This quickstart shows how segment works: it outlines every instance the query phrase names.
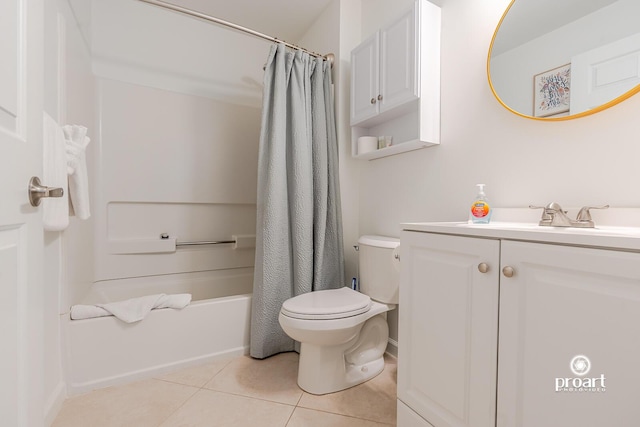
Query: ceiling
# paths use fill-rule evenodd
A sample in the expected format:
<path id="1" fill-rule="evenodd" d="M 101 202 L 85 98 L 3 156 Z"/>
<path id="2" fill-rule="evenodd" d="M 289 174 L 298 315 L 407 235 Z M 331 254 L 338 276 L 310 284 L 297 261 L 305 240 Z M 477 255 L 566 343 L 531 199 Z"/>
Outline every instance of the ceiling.
<path id="1" fill-rule="evenodd" d="M 499 36 L 494 41 L 492 55 L 496 56 L 509 50 L 568 24 L 613 3 L 618 0 L 516 0 L 501 25 L 499 31 Z"/>

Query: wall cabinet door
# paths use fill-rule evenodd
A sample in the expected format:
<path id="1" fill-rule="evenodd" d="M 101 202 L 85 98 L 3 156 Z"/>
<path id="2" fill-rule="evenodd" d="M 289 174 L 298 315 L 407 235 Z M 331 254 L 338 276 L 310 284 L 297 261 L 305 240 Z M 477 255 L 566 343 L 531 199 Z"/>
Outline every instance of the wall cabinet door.
<path id="1" fill-rule="evenodd" d="M 579 426 L 584 427 L 609 426 L 624 427 L 639 426 L 640 407 L 638 403 L 640 372 L 635 366 L 640 358 L 640 254 L 616 251 L 508 241 L 502 241 L 502 265 L 513 267 L 513 277 L 501 277 L 497 427 Z M 575 356 L 585 356 L 590 363 L 570 365 Z M 585 366 L 590 366 L 590 371 L 584 372 Z"/>
<path id="2" fill-rule="evenodd" d="M 398 399 L 435 427 L 453 426 L 460 427 L 495 427 L 499 269 L 500 244 L 498 240 L 483 239 L 404 231 L 401 237 L 401 259 L 402 263 L 399 314 Z"/>
<path id="3" fill-rule="evenodd" d="M 351 86 L 351 123 L 356 123 L 372 117 L 378 114 L 378 109 L 377 98 L 380 93 L 379 86 L 379 42 L 380 36 L 378 31 L 375 35 L 364 42 L 352 51 L 351 58 L 352 73 Z"/>
<path id="4" fill-rule="evenodd" d="M 414 8 L 387 27 L 380 30 L 380 84 L 379 111 L 384 112 L 418 98 L 417 60 L 416 37 L 416 14 Z"/>
<path id="5" fill-rule="evenodd" d="M 353 50 L 351 55 L 352 75 L 351 102 L 351 124 L 357 124 L 418 98 L 417 57 L 416 40 L 417 36 L 416 11 L 416 6 L 388 26 L 382 29 Z"/>

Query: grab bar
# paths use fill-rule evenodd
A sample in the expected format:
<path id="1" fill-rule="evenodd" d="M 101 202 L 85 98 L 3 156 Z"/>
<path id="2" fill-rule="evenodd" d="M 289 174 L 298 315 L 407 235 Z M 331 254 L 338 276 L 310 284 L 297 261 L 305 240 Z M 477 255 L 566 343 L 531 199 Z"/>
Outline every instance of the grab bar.
<path id="1" fill-rule="evenodd" d="M 228 244 L 234 244 L 237 242 L 234 240 L 229 240 L 227 241 L 210 241 L 188 242 L 176 242 L 176 246 L 192 246 L 207 245 Z"/>
<path id="2" fill-rule="evenodd" d="M 234 244 L 238 241 L 235 238 L 234 240 L 212 241 L 208 241 L 186 242 L 180 242 L 176 241 L 175 245 L 176 247 L 181 246 L 193 246 L 206 245 L 229 244 Z M 169 239 L 169 234 L 165 233 L 161 233 L 160 237 L 163 241 Z"/>
<path id="3" fill-rule="evenodd" d="M 207 241 L 184 242 L 180 242 L 175 239 L 176 238 L 172 239 L 175 243 L 175 247 L 186 246 L 198 246 L 209 245 L 230 244 L 234 245 L 233 249 L 242 249 L 251 248 L 255 247 L 255 235 L 233 235 L 231 240 Z M 163 233 L 160 235 L 160 239 L 165 241 L 170 240 L 170 237 L 168 233 Z"/>

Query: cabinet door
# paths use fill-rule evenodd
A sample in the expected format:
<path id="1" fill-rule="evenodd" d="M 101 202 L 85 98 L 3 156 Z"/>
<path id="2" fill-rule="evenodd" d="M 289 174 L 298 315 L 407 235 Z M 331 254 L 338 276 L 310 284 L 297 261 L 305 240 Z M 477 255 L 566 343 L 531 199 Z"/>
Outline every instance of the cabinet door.
<path id="1" fill-rule="evenodd" d="M 380 95 L 379 104 L 380 112 L 383 112 L 418 98 L 418 86 L 416 69 L 417 63 L 416 34 L 416 10 L 413 8 L 389 26 L 380 30 Z"/>
<path id="2" fill-rule="evenodd" d="M 501 277 L 498 394 L 498 427 L 576 426 L 585 427 L 613 426 L 618 427 L 639 426 L 640 407 L 638 403 L 640 370 L 634 368 L 640 359 L 640 254 L 614 251 L 518 242 L 502 242 L 502 265 L 514 268 L 513 277 Z M 583 363 L 570 364 L 576 356 L 584 356 Z"/>
<path id="3" fill-rule="evenodd" d="M 364 42 L 352 51 L 351 56 L 351 125 L 355 124 L 372 117 L 378 113 L 379 77 L 379 31 L 374 36 Z"/>
<path id="4" fill-rule="evenodd" d="M 453 426 L 458 427 L 495 427 L 499 274 L 499 241 L 493 240 L 403 231 L 401 239 L 401 277 L 399 311 L 398 398 L 435 427 Z M 483 263 L 489 269 L 483 274 L 478 267 Z"/>

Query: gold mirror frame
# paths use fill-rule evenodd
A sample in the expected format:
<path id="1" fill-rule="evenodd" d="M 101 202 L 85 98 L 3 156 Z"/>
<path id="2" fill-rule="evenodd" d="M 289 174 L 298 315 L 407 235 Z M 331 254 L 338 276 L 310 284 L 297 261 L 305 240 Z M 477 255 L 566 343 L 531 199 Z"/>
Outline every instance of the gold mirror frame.
<path id="1" fill-rule="evenodd" d="M 502 24 L 508 13 L 516 0 L 512 0 L 498 23 L 493 35 L 487 57 L 487 72 L 488 82 L 492 92 L 495 97 L 502 106 L 511 112 L 521 117 L 534 120 L 543 121 L 563 121 L 575 119 L 591 115 L 607 109 L 618 104 L 634 95 L 640 91 L 640 84 L 637 85 L 632 89 L 608 102 L 597 107 L 577 114 L 559 117 L 536 117 L 531 115 L 527 115 L 517 111 L 505 104 L 497 93 L 493 85 L 491 78 L 491 55 L 493 50 L 494 42 Z"/>

